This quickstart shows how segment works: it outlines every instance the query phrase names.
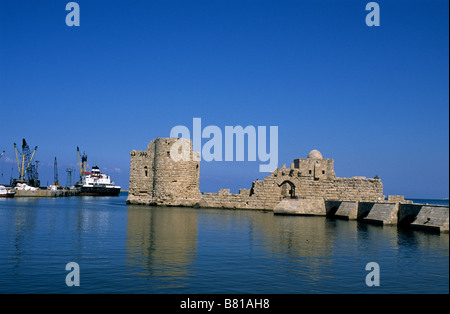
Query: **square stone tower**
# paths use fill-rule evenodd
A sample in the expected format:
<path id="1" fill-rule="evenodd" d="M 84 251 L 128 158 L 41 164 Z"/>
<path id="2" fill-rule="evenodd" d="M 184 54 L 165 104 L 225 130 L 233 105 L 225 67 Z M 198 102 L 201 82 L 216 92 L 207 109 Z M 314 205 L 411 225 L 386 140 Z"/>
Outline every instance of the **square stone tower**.
<path id="1" fill-rule="evenodd" d="M 197 153 L 192 151 L 192 143 L 189 139 L 175 138 L 158 138 L 151 141 L 146 151 L 139 151 L 133 150 L 130 154 L 130 178 L 129 191 L 127 203 L 132 204 L 160 205 L 171 206 L 194 206 L 199 203 L 201 196 L 199 188 L 199 180 L 200 162 Z"/>
<path id="2" fill-rule="evenodd" d="M 312 150 L 308 155 L 306 159 L 304 158 L 294 159 L 294 169 L 298 169 L 300 177 L 307 177 L 314 178 L 314 180 L 333 180 L 336 178 L 334 170 L 334 159 L 323 159 L 322 154 L 316 150 Z"/>

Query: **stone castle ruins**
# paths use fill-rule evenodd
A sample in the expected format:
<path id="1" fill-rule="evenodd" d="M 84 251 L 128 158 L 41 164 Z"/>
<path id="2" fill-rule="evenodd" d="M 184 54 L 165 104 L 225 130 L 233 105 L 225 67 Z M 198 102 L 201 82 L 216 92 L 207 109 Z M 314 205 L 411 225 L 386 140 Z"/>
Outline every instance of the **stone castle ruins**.
<path id="1" fill-rule="evenodd" d="M 233 194 L 227 189 L 223 189 L 216 193 L 201 193 L 199 189 L 200 163 L 198 158 L 194 158 L 191 141 L 187 139 L 173 138 L 158 138 L 151 141 L 146 151 L 131 151 L 129 196 L 127 202 L 131 204 L 161 205 L 168 206 L 189 206 L 219 208 L 254 209 L 272 210 L 284 199 L 316 199 L 346 201 L 382 201 L 386 198 L 383 194 L 383 185 L 380 179 L 369 179 L 364 177 L 340 178 L 335 176 L 333 159 L 324 159 L 319 151 L 315 150 L 311 151 L 306 158 L 295 159 L 288 169 L 284 166 L 275 170 L 262 181 L 254 181 L 250 189 L 240 189 L 238 194 Z M 171 147 L 177 141 L 184 141 L 189 149 L 182 153 L 190 155 L 178 161 L 174 161 L 171 157 Z"/>
<path id="2" fill-rule="evenodd" d="M 133 150 L 130 154 L 130 182 L 127 203 L 157 206 L 183 206 L 205 208 L 242 209 L 255 209 L 273 211 L 274 214 L 303 215 L 316 215 L 360 221 L 385 225 L 406 225 L 413 228 L 444 232 L 449 232 L 449 206 L 440 205 L 418 204 L 405 200 L 403 196 L 388 196 L 386 200 L 383 194 L 383 185 L 380 179 L 360 177 L 344 178 L 336 177 L 334 170 L 334 160 L 323 158 L 320 152 L 316 150 L 311 151 L 306 158 L 295 159 L 288 169 L 285 165 L 272 172 L 263 180 L 257 180 L 253 182 L 250 189 L 240 189 L 238 194 L 230 193 L 230 189 L 223 189 L 216 193 L 201 193 L 199 189 L 200 166 L 199 155 L 192 150 L 192 143 L 189 139 L 175 138 L 158 138 L 152 140 L 145 151 Z M 178 150 L 178 158 L 172 159 L 174 151 Z"/>

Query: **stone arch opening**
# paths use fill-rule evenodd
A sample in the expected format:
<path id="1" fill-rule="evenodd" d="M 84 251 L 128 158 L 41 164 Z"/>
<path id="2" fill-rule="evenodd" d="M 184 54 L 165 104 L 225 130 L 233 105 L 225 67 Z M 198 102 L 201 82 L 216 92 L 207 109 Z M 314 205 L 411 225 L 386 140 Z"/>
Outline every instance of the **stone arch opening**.
<path id="1" fill-rule="evenodd" d="M 295 191 L 295 186 L 291 181 L 287 180 L 285 180 L 278 186 L 282 189 L 280 189 L 282 199 L 283 198 L 296 198 Z"/>

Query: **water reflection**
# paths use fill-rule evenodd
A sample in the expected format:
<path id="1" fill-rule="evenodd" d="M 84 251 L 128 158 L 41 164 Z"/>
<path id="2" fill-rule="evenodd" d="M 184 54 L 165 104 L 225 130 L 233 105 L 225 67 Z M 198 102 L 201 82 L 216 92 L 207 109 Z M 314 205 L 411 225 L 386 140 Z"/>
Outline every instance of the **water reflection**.
<path id="1" fill-rule="evenodd" d="M 390 267 L 390 289 L 400 284 L 403 279 L 423 272 L 423 266 L 433 262 L 422 253 L 430 247 L 435 251 L 442 250 L 439 258 L 448 257 L 448 237 L 417 231 L 405 232 L 395 226 L 380 226 L 351 221 L 334 220 L 323 217 L 279 216 L 259 211 L 177 208 L 134 206 L 130 205 L 128 209 L 127 235 L 126 248 L 128 265 L 134 267 L 136 274 L 161 289 L 178 288 L 186 292 L 183 288 L 192 287 L 196 292 L 219 293 L 244 293 L 286 291 L 311 293 L 316 292 L 349 292 L 339 290 L 341 281 L 346 283 L 346 288 L 359 293 L 359 289 L 365 289 L 366 264 L 373 261 L 381 263 L 383 267 Z M 409 267 L 417 262 L 420 266 Z M 401 269 L 404 264 L 409 269 Z M 200 290 L 207 286 L 209 290 Z"/>
<path id="2" fill-rule="evenodd" d="M 143 267 L 144 273 L 139 275 L 147 275 L 159 278 L 164 279 L 164 285 L 173 287 L 182 285 L 186 278 L 192 271 L 192 266 L 196 258 L 197 236 L 197 223 L 198 219 L 196 211 L 184 208 L 146 207 L 142 206 L 130 205 L 128 209 L 127 232 L 126 248 L 127 254 L 127 265 L 132 266 Z"/>
<path id="3" fill-rule="evenodd" d="M 23 258 L 26 254 L 29 247 L 28 242 L 32 239 L 31 234 L 32 234 L 36 224 L 36 216 L 34 211 L 30 210 L 29 206 L 33 206 L 36 202 L 36 200 L 30 199 L 10 199 L 0 198 L 0 207 L 2 211 L 0 213 L 0 229 L 2 232 L 4 238 L 8 239 L 11 248 L 12 272 L 15 273 L 21 267 Z M 10 247 L 5 246 L 0 248 L 3 252 Z"/>
<path id="4" fill-rule="evenodd" d="M 109 199 L 79 198 L 0 200 L 0 292 L 59 292 L 64 282 L 64 267 L 69 260 L 79 262 L 82 268 L 84 292 L 198 293 L 374 293 L 365 286 L 365 267 L 368 262 L 378 262 L 382 270 L 382 286 L 376 291 L 385 293 L 400 292 L 416 293 L 431 292 L 448 292 L 448 234 L 434 234 L 424 231 L 404 229 L 393 226 L 380 226 L 352 221 L 334 220 L 323 217 L 277 216 L 270 212 L 257 211 L 136 206 L 124 204 L 125 198 Z"/>

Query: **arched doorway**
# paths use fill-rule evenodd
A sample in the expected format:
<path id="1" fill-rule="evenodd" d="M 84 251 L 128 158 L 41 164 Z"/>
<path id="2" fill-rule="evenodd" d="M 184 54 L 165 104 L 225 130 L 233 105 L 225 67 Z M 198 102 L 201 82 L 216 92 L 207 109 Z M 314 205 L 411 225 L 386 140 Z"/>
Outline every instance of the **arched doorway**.
<path id="1" fill-rule="evenodd" d="M 279 185 L 281 189 L 280 188 L 282 198 L 296 198 L 295 193 L 295 186 L 291 181 L 287 180 L 285 181 Z"/>

